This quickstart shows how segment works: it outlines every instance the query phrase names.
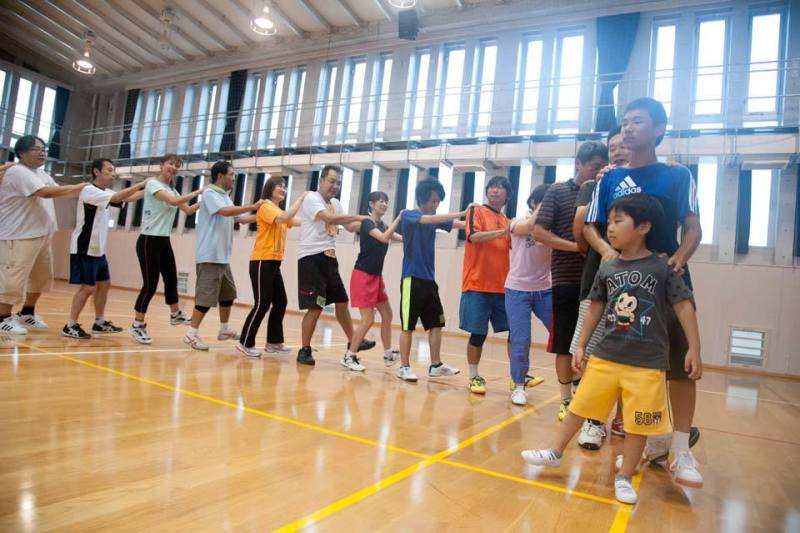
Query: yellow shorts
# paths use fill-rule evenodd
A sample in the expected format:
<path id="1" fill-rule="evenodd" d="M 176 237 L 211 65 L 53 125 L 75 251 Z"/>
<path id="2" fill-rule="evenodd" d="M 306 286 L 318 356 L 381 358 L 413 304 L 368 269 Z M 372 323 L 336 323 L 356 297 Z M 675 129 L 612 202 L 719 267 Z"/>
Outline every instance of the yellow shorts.
<path id="1" fill-rule="evenodd" d="M 9 304 L 16 304 L 23 301 L 27 293 L 41 293 L 46 292 L 50 289 L 53 278 L 53 267 L 51 253 L 51 236 L 44 236 L 29 239 L 11 240 L 0 240 L 0 303 Z"/>
<path id="2" fill-rule="evenodd" d="M 667 433 L 672 431 L 667 402 L 665 371 L 622 364 L 591 356 L 577 391 L 568 410 L 578 416 L 603 421 L 607 420 L 609 414 L 621 393 L 623 403 L 623 418 L 626 432 L 638 435 L 653 435 Z"/>

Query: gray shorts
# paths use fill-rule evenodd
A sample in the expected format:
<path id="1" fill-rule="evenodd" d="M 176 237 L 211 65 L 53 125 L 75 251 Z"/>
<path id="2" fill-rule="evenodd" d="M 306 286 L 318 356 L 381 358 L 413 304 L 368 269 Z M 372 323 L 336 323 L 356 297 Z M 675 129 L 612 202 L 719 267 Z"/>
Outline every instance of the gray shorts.
<path id="1" fill-rule="evenodd" d="M 203 307 L 216 307 L 219 302 L 226 302 L 235 300 L 237 294 L 232 272 L 228 264 L 206 263 L 197 263 L 196 269 L 195 305 Z"/>
<path id="2" fill-rule="evenodd" d="M 580 301 L 578 321 L 570 346 L 570 353 L 574 354 L 583 329 L 583 325 L 585 321 L 591 302 L 588 298 Z M 601 320 L 590 338 L 585 351 L 586 356 L 593 355 L 602 337 L 602 325 L 604 321 L 602 317 Z"/>

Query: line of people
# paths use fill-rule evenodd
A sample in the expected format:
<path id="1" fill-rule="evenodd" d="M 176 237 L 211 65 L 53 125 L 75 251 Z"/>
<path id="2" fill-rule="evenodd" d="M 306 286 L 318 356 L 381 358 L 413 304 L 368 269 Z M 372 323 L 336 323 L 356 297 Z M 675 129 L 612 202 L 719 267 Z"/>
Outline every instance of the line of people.
<path id="1" fill-rule="evenodd" d="M 78 196 L 77 224 L 71 240 L 70 282 L 79 285 L 63 335 L 75 338 L 90 338 L 76 320 L 92 294 L 96 316 L 91 335 L 122 331 L 103 316 L 110 275 L 105 255 L 109 207 L 143 198 L 142 230 L 135 246 L 143 280 L 129 333 L 138 343 L 151 343 L 144 317 L 161 277 L 172 325 L 190 323 L 183 341 L 195 350 L 209 350 L 199 334 L 201 322 L 211 307 L 219 306 L 220 324 L 217 340 L 237 340 L 236 349 L 247 357 L 261 357 L 255 338 L 268 313 L 265 353 L 288 354 L 282 324 L 288 300 L 281 272 L 288 228 L 300 226 L 297 267 L 299 308 L 304 310 L 297 363 L 314 366 L 312 339 L 322 309 L 331 304 L 348 343 L 340 364 L 352 371 L 365 371 L 358 353 L 376 346 L 365 337 L 379 312 L 384 365 L 401 364 L 396 376 L 407 383 L 419 380 L 410 362 L 413 333 L 419 321 L 429 334 L 429 377 L 454 376 L 461 371 L 441 361 L 441 340 L 445 316 L 435 276 L 436 231 L 465 230 L 459 327 L 467 333 L 468 389 L 478 395 L 487 391 L 479 366 L 490 323 L 495 334 L 508 331 L 512 404 L 526 405 L 526 389 L 544 381 L 530 372 L 531 314 L 535 315 L 549 331 L 547 351 L 554 354 L 561 399 L 558 421 L 564 421 L 557 442 L 549 449 L 524 451 L 523 458 L 533 465 L 558 466 L 567 443 L 577 432 L 580 447 L 599 450 L 606 436 L 605 422 L 614 403 L 618 407 L 610 430 L 627 438 L 615 485 L 618 500 L 631 503 L 637 499 L 630 480 L 642 457 L 667 467 L 677 482 L 690 486 L 703 486 L 691 448 L 700 435 L 691 425 L 695 401 L 695 382 L 703 374 L 688 262 L 701 240 L 695 182 L 686 167 L 660 163 L 654 154 L 668 123 L 661 103 L 644 97 L 628 104 L 621 127 L 609 133 L 608 142 L 587 141 L 577 149 L 574 179 L 535 188 L 528 198 L 529 213 L 510 221 L 502 211 L 513 198 L 512 184 L 503 176 L 492 177 L 485 186 L 486 203 L 453 213 L 437 214 L 446 192 L 438 179 L 421 180 L 415 190 L 417 209 L 404 210 L 387 226 L 383 221 L 390 198 L 380 190 L 369 194 L 369 215 L 347 215 L 336 197 L 341 187 L 341 169 L 328 165 L 321 171 L 318 191 L 306 191 L 283 211 L 287 190 L 281 176 L 268 179 L 257 202 L 236 207 L 229 196 L 236 176 L 230 162 L 220 161 L 212 165 L 210 186 L 182 196 L 172 185 L 182 160 L 171 153 L 161 159 L 160 175 L 120 191 L 111 191 L 113 162 L 103 158 L 92 163 L 92 182 L 59 187 L 43 170 L 44 142 L 30 135 L 20 139 L 15 150 L 21 163 L 8 169 L 0 187 L 0 217 L 18 224 L 0 224 L 3 268 L 0 272 L 0 333 L 26 333 L 26 327 L 48 327 L 35 312 L 35 302 L 52 280 L 50 237 L 55 229 L 52 198 Z M 178 306 L 176 263 L 169 238 L 177 210 L 197 216 L 195 305 L 190 318 Z M 258 225 L 249 268 L 255 302 L 239 332 L 229 325 L 230 309 L 238 293 L 230 266 L 235 221 Z M 390 241 L 402 241 L 399 351 L 392 347 L 392 314 L 382 274 Z M 351 276 L 350 299 L 339 272 L 336 244 L 339 227 L 360 235 L 360 250 Z M 361 322 L 354 329 L 347 302 L 360 310 Z M 12 317 L 11 306 L 24 298 L 22 310 Z"/>

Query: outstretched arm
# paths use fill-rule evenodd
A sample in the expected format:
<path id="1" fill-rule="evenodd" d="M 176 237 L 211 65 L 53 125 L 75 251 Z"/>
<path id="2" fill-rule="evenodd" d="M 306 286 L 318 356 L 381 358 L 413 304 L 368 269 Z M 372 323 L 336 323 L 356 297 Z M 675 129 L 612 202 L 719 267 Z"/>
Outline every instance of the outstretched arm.
<path id="1" fill-rule="evenodd" d="M 544 245 L 553 249 L 569 252 L 578 252 L 578 248 L 576 243 L 560 237 L 540 224 L 535 224 L 533 232 L 534 239 Z"/>
<path id="2" fill-rule="evenodd" d="M 123 202 L 132 201 L 135 194 L 139 192 L 146 186 L 147 180 L 144 180 L 134 185 L 123 189 L 122 189 L 114 194 L 110 199 L 110 203 L 119 203 Z"/>
<path id="3" fill-rule="evenodd" d="M 162 190 L 158 190 L 154 195 L 154 197 L 174 207 L 178 207 L 182 204 L 184 204 L 201 194 L 202 190 L 198 190 L 179 196 L 173 196 Z"/>
<path id="4" fill-rule="evenodd" d="M 389 243 L 393 238 L 395 232 L 400 223 L 402 215 L 402 210 L 388 228 L 383 232 L 376 228 L 370 229 L 369 235 L 381 242 L 385 243 Z"/>
<path id="5" fill-rule="evenodd" d="M 298 212 L 308 191 L 305 191 L 295 200 L 288 209 L 275 218 L 278 223 L 286 223 L 294 219 Z"/>
<path id="6" fill-rule="evenodd" d="M 589 224 L 585 224 L 583 230 L 583 235 L 590 246 L 601 255 L 601 262 L 604 263 L 619 256 L 618 252 L 607 242 L 603 239 L 597 226 L 597 225 L 591 223 Z"/>
<path id="7" fill-rule="evenodd" d="M 249 212 L 256 211 L 264 202 L 264 200 L 260 200 L 255 203 L 251 204 L 247 204 L 242 206 L 228 206 L 220 208 L 216 213 L 217 214 L 228 217 L 241 215 Z"/>
<path id="8" fill-rule="evenodd" d="M 83 188 L 89 185 L 89 182 L 83 182 L 81 183 L 72 185 L 48 186 L 43 187 L 34 192 L 32 195 L 41 198 L 57 198 L 69 196 L 77 196 Z"/>

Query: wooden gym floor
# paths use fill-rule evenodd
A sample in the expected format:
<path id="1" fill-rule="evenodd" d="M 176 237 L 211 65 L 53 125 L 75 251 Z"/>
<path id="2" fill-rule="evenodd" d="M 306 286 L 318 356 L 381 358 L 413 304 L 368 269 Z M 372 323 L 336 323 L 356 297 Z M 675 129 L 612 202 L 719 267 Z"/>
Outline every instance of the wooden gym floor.
<path id="1" fill-rule="evenodd" d="M 403 531 L 487 530 L 500 531 L 800 531 L 800 381 L 712 371 L 700 382 L 696 419 L 703 435 L 694 450 L 706 482 L 702 490 L 677 488 L 660 467 L 646 467 L 638 478 L 640 502 L 635 508 L 616 503 L 613 494 L 613 463 L 623 441 L 615 436 L 598 452 L 584 451 L 572 443 L 561 469 L 543 470 L 526 466 L 518 454 L 524 447 L 548 445 L 557 427 L 558 393 L 551 357 L 534 349 L 533 364 L 545 383 L 529 391 L 529 408 L 515 408 L 508 400 L 508 367 L 503 343 L 487 343 L 481 370 L 489 385 L 485 398 L 466 391 L 465 337 L 444 336 L 443 360 L 462 369 L 461 376 L 430 380 L 424 372 L 428 345 L 422 340 L 412 357 L 421 381 L 415 385 L 402 383 L 383 365 L 379 348 L 363 354 L 366 374 L 347 373 L 339 364 L 345 341 L 335 322 L 321 321 L 315 340 L 317 367 L 297 366 L 293 354 L 249 361 L 233 350 L 233 343 L 215 341 L 218 318 L 212 309 L 200 332 L 211 345 L 211 352 L 189 351 L 182 342 L 183 326 L 169 326 L 161 295 L 155 296 L 148 319 L 153 345 L 139 346 L 125 333 L 81 342 L 60 336 L 73 290 L 61 282 L 43 298 L 37 310 L 50 325 L 50 330 L 0 340 L 0 531 L 97 530 L 230 531 L 234 530 Z M 127 328 L 135 292 L 112 289 L 106 317 Z M 286 316 L 287 344 L 298 346 L 299 316 Z M 236 306 L 230 323 L 240 327 L 247 309 Z M 91 309 L 83 317 L 84 324 L 92 323 Z"/>

